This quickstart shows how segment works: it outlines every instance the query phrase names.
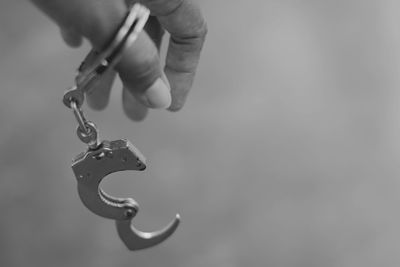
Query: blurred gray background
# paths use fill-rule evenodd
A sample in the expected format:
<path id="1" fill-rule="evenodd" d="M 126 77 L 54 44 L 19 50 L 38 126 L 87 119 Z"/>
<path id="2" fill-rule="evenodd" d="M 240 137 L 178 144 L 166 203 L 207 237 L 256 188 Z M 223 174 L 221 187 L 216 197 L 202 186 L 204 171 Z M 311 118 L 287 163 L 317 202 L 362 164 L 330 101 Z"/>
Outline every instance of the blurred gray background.
<path id="1" fill-rule="evenodd" d="M 117 266 L 192 266 L 350 267 L 400 266 L 400 107 L 400 60 L 399 1 L 328 0 L 322 1 L 304 0 L 200 1 L 209 25 L 209 34 L 195 85 L 184 110 L 178 113 L 154 112 L 143 123 L 132 123 L 122 113 L 120 83 L 116 84 L 111 103 L 104 112 L 88 111 L 87 116 L 99 126 L 102 137 L 107 139 L 128 138 L 147 156 L 149 168 L 143 173 L 129 172 L 111 175 L 104 187 L 111 195 L 135 197 L 142 209 L 134 220 L 138 228 L 147 231 L 159 229 L 172 220 L 175 213 L 180 212 L 184 221 L 175 235 L 161 246 L 138 252 L 128 252 L 117 236 L 113 221 L 97 217 L 84 208 L 77 196 L 75 179 L 70 167 L 71 159 L 85 148 L 75 136 L 76 121 L 61 102 L 63 91 L 72 84 L 76 67 L 90 48 L 87 44 L 75 51 L 64 45 L 54 24 L 26 1 L 5 0 L 0 2 L 0 208 L 0 266 Z"/>

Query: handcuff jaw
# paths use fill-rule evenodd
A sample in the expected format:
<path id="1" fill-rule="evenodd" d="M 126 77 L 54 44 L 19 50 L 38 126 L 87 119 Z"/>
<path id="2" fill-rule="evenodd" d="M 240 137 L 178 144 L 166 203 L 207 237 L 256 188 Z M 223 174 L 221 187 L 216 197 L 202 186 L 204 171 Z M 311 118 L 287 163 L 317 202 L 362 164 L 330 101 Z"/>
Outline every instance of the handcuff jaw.
<path id="1" fill-rule="evenodd" d="M 137 204 L 132 198 L 115 198 L 107 195 L 100 187 L 101 181 L 109 174 L 121 171 L 130 170 L 142 171 L 146 168 L 145 159 L 138 149 L 133 146 L 129 141 L 123 139 L 115 141 L 103 141 L 97 149 L 87 151 L 77 156 L 73 161 L 72 168 L 77 179 L 78 185 L 78 193 L 81 200 L 88 209 L 100 216 L 116 220 L 125 220 L 134 216 L 139 208 Z"/>
<path id="2" fill-rule="evenodd" d="M 120 238 L 129 250 L 134 250 L 145 249 L 156 245 L 161 243 L 172 235 L 178 227 L 180 222 L 180 217 L 178 213 L 174 220 L 168 225 L 164 229 L 154 232 L 149 233 L 147 232 L 142 232 L 134 228 L 130 221 L 116 221 L 116 225 L 118 233 Z"/>

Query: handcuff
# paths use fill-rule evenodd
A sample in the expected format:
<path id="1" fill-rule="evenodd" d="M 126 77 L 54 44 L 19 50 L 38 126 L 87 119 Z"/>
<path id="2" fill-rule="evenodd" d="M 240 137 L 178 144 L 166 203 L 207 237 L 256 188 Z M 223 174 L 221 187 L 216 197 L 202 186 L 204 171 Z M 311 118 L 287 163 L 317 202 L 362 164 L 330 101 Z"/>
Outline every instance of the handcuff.
<path id="1" fill-rule="evenodd" d="M 81 201 L 92 212 L 102 217 L 115 220 L 117 231 L 120 238 L 129 250 L 139 250 L 154 246 L 164 241 L 174 233 L 180 222 L 180 217 L 178 213 L 174 220 L 162 230 L 151 232 L 143 232 L 136 229 L 132 224 L 132 220 L 138 212 L 138 204 L 133 198 L 116 198 L 105 193 L 100 187 L 100 183 L 107 175 L 117 172 L 130 170 L 143 171 L 146 167 L 145 158 L 137 148 L 127 140 L 123 139 L 112 141 L 99 141 L 98 131 L 96 126 L 93 122 L 86 120 L 82 108 L 85 98 L 84 94 L 96 89 L 96 84 L 101 81 L 103 74 L 112 69 L 120 60 L 125 49 L 133 44 L 144 27 L 149 17 L 150 11 L 145 7 L 136 3 L 130 8 L 124 21 L 113 39 L 103 51 L 99 52 L 91 50 L 79 67 L 74 86 L 65 92 L 63 99 L 63 103 L 72 110 L 78 124 L 76 132 L 79 139 L 88 146 L 87 150 L 74 158 L 71 165 L 77 181 L 78 193 Z"/>

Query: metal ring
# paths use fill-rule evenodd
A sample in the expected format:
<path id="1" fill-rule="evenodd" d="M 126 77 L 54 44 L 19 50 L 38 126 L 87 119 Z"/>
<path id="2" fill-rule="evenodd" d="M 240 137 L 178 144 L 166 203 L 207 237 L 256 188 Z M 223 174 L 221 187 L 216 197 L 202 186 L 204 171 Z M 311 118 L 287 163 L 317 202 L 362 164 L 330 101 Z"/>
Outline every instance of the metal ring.
<path id="1" fill-rule="evenodd" d="M 79 89 L 85 92 L 89 90 L 91 85 L 95 81 L 100 78 L 102 73 L 115 66 L 122 56 L 123 51 L 135 41 L 144 27 L 148 19 L 150 12 L 147 8 L 139 4 L 135 4 L 130 10 L 124 21 L 111 42 L 102 52 L 91 51 L 86 58 L 92 60 L 92 62 L 83 62 L 80 67 L 78 75 L 76 79 L 77 85 Z"/>
<path id="2" fill-rule="evenodd" d="M 99 146 L 98 135 L 98 131 L 94 123 L 89 121 L 86 121 L 85 124 L 84 124 L 87 130 L 87 132 L 83 132 L 83 131 L 79 125 L 77 128 L 77 135 L 80 140 L 88 145 L 90 149 L 95 149 Z"/>
<path id="3" fill-rule="evenodd" d="M 69 108 L 71 108 L 71 103 L 73 100 L 76 104 L 78 108 L 82 106 L 84 102 L 84 97 L 85 99 L 83 92 L 80 90 L 78 90 L 77 86 L 73 86 L 64 93 L 63 100 L 64 105 L 68 107 Z"/>

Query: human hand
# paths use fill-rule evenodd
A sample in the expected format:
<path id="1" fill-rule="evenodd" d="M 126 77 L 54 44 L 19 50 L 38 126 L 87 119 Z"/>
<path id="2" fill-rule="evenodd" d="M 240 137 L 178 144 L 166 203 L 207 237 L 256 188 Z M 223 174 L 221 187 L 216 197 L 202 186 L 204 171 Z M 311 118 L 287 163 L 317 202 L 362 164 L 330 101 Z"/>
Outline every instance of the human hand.
<path id="1" fill-rule="evenodd" d="M 143 120 L 148 112 L 148 108 L 167 108 L 171 111 L 176 111 L 182 108 L 193 82 L 201 51 L 207 31 L 206 23 L 197 5 L 190 0 L 143 0 L 139 1 L 150 9 L 152 15 L 145 27 L 145 31 L 141 33 L 135 43 L 124 51 L 122 59 L 115 67 L 123 83 L 123 105 L 125 113 L 133 120 Z M 82 38 L 87 38 L 96 50 L 101 50 L 115 33 L 126 15 L 127 9 L 126 0 L 30 0 L 48 15 L 60 26 L 62 35 L 67 44 L 73 47 L 79 46 L 82 42 Z M 102 85 L 87 96 L 88 104 L 95 109 L 104 109 L 108 102 L 111 88 L 116 73 L 112 71 L 105 75 Z M 164 30 L 168 31 L 171 36 L 169 43 L 165 67 L 162 71 L 159 55 L 159 51 Z"/>

